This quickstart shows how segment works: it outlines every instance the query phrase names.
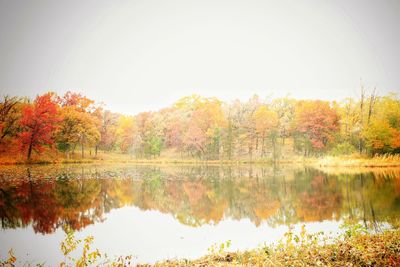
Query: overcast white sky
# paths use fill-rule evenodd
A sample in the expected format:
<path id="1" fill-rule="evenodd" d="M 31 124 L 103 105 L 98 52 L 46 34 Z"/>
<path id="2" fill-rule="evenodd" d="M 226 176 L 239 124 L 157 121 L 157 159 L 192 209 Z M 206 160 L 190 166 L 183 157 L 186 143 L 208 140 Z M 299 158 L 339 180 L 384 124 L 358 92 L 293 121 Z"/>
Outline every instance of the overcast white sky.
<path id="1" fill-rule="evenodd" d="M 38 1 L 0 0 L 0 94 L 33 96 L 51 90 L 61 94 L 68 90 L 78 91 L 99 102 L 105 102 L 108 108 L 114 111 L 133 114 L 141 111 L 154 110 L 170 105 L 180 97 L 194 93 L 209 96 L 216 96 L 222 100 L 245 99 L 256 93 L 262 97 L 269 95 L 277 97 L 289 94 L 298 98 L 341 99 L 348 96 L 355 96 L 360 86 L 360 79 L 368 87 L 376 86 L 380 94 L 400 91 L 400 1 L 378 0 L 374 1 L 358 0 L 315 1 L 221 0 L 137 0 L 126 1 L 94 0 Z"/>

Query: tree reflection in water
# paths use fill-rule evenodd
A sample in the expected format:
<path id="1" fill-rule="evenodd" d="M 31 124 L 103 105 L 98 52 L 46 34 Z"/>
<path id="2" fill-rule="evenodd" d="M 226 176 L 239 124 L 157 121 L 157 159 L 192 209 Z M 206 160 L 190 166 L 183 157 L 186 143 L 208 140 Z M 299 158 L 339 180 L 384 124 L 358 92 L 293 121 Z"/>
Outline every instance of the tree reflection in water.
<path id="1" fill-rule="evenodd" d="M 378 227 L 380 221 L 397 225 L 400 212 L 400 178 L 398 170 L 382 173 L 367 172 L 360 174 L 328 174 L 315 169 L 305 168 L 241 167 L 191 166 L 171 167 L 139 166 L 102 167 L 90 165 L 64 168 L 44 167 L 12 167 L 0 171 L 0 211 L 1 225 L 2 229 L 25 227 L 31 224 L 35 232 L 46 234 L 53 232 L 65 223 L 77 231 L 88 225 L 103 221 L 108 211 L 126 206 L 136 206 L 143 210 L 155 210 L 171 214 L 181 223 L 195 227 L 205 224 L 217 224 L 225 218 L 239 219 L 248 218 L 256 225 L 266 223 L 272 226 L 302 222 L 310 222 L 328 220 L 341 220 L 362 221 L 367 225 Z"/>

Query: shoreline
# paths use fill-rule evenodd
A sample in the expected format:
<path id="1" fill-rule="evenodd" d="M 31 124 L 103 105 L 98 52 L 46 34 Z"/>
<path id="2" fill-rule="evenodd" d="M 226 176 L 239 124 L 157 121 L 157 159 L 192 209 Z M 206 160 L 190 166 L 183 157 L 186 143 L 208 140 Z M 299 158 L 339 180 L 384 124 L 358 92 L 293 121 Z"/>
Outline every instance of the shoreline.
<path id="1" fill-rule="evenodd" d="M 303 158 L 287 159 L 274 161 L 269 159 L 267 160 L 204 160 L 182 159 L 165 158 L 155 159 L 114 159 L 92 158 L 75 159 L 35 160 L 30 161 L 14 160 L 3 161 L 0 158 L 0 166 L 25 165 L 57 165 L 80 164 L 127 164 L 160 165 L 224 165 L 228 166 L 251 165 L 288 165 L 299 164 L 317 168 L 386 168 L 395 168 L 400 167 L 400 155 L 395 155 L 393 156 L 384 156 L 367 158 L 355 157 L 334 157 L 312 158 Z"/>
<path id="2" fill-rule="evenodd" d="M 304 228 L 297 234 L 289 230 L 280 241 L 269 245 L 262 245 L 257 248 L 233 251 L 229 249 L 231 245 L 229 240 L 224 243 L 211 246 L 206 254 L 195 259 L 179 258 L 172 258 L 158 261 L 154 263 L 136 263 L 133 255 L 114 256 L 110 258 L 105 254 L 93 247 L 94 236 L 90 236 L 84 239 L 75 239 L 73 231 L 67 230 L 65 240 L 61 244 L 65 242 L 83 242 L 86 250 L 79 256 L 80 249 L 76 245 L 63 252 L 66 257 L 59 262 L 64 266 L 73 266 L 78 260 L 82 265 L 111 266 L 166 267 L 189 266 L 306 266 L 400 266 L 400 229 L 385 230 L 380 232 L 369 232 L 363 226 L 357 225 L 348 226 L 346 232 L 336 237 L 328 237 L 323 231 L 312 234 L 306 232 Z M 20 260 L 15 256 L 12 247 L 8 253 L 8 258 L 0 259 L 0 265 L 13 266 L 20 264 Z M 77 256 L 69 254 L 76 249 Z M 30 262 L 33 266 L 35 261 Z"/>
<path id="3" fill-rule="evenodd" d="M 314 235 L 310 235 L 305 233 L 287 235 L 286 241 L 274 246 L 268 246 L 243 251 L 227 252 L 222 246 L 222 251 L 211 253 L 196 259 L 175 259 L 160 261 L 153 264 L 138 264 L 137 266 L 144 267 L 148 267 L 152 266 L 156 267 L 197 266 L 312 266 L 316 264 L 318 266 L 344 266 L 351 264 L 350 266 L 367 266 L 371 265 L 386 266 L 398 266 L 400 263 L 400 244 L 399 240 L 400 236 L 400 229 L 378 233 L 371 233 L 363 234 L 355 231 L 341 239 L 337 238 L 331 242 L 318 243 L 318 234 Z"/>

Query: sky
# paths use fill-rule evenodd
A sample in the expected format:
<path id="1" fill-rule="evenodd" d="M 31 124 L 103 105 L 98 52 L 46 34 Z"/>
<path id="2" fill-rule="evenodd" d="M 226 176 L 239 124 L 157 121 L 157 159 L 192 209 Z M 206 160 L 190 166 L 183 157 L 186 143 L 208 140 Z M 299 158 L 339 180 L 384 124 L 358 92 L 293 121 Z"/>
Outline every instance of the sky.
<path id="1" fill-rule="evenodd" d="M 53 91 L 61 95 L 70 90 L 82 93 L 98 102 L 102 102 L 112 111 L 130 114 L 158 109 L 169 106 L 181 97 L 196 93 L 205 96 L 215 96 L 225 101 L 237 99 L 245 100 L 255 94 L 261 97 L 280 97 L 288 95 L 298 98 L 336 100 L 348 97 L 356 97 L 362 84 L 369 90 L 375 87 L 380 95 L 400 91 L 400 0 L 336 0 L 328 1 L 296 0 L 200 0 L 71 0 L 67 1 L 51 0 L 24 1 L 18 0 L 0 0 L 0 95 L 14 95 L 34 97 L 48 91 Z"/>

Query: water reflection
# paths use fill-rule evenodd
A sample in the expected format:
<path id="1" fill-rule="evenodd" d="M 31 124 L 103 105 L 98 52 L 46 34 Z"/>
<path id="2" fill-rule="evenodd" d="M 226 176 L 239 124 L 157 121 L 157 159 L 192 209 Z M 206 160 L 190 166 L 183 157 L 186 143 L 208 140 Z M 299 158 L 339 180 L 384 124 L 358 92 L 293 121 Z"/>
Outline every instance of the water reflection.
<path id="1" fill-rule="evenodd" d="M 36 233 L 51 234 L 64 224 L 69 224 L 75 231 L 108 219 L 106 215 L 112 210 L 127 206 L 137 207 L 141 210 L 152 210 L 171 215 L 182 224 L 195 227 L 207 224 L 215 225 L 224 220 L 234 220 L 249 219 L 256 227 L 263 223 L 271 227 L 306 222 L 347 220 L 362 221 L 378 227 L 378 222 L 388 222 L 397 226 L 400 213 L 400 177 L 397 171 L 377 173 L 347 174 L 335 175 L 308 168 L 294 168 L 216 167 L 192 167 L 118 166 L 104 167 L 91 165 L 56 169 L 49 167 L 38 167 L 32 168 L 14 167 L 0 171 L 0 210 L 1 228 L 6 229 L 22 228 L 31 225 Z"/>

